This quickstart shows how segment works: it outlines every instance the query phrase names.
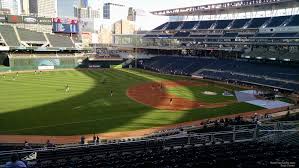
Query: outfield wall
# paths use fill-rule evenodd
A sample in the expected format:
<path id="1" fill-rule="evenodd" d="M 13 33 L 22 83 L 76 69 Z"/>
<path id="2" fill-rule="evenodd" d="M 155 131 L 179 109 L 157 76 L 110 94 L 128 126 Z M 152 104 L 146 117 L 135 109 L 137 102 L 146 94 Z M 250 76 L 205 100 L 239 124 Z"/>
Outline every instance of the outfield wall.
<path id="1" fill-rule="evenodd" d="M 11 57 L 9 60 L 11 70 L 13 71 L 32 70 L 42 70 L 61 69 L 79 68 L 83 68 L 87 66 L 86 59 L 88 58 L 84 57 L 29 57 Z"/>

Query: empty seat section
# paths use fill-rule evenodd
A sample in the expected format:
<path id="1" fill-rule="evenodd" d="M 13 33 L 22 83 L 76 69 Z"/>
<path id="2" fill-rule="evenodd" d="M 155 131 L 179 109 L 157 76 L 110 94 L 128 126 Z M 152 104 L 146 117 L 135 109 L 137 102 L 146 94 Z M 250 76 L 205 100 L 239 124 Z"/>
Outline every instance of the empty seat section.
<path id="1" fill-rule="evenodd" d="M 233 20 L 218 20 L 214 29 L 225 29 L 232 21 Z"/>
<path id="2" fill-rule="evenodd" d="M 293 16 L 291 21 L 286 25 L 288 26 L 299 26 L 299 15 L 294 15 L 296 16 Z"/>
<path id="3" fill-rule="evenodd" d="M 172 37 L 172 35 L 168 34 L 162 34 L 157 37 L 159 37 L 163 38 Z"/>
<path id="4" fill-rule="evenodd" d="M 247 28 L 258 28 L 262 26 L 264 24 L 266 24 L 264 23 L 270 19 L 271 18 L 256 18 L 252 19 L 252 20 L 250 24 L 249 24 Z"/>
<path id="5" fill-rule="evenodd" d="M 44 36 L 44 34 L 40 32 L 36 32 L 29 30 L 18 28 L 17 28 L 21 41 L 25 41 L 30 42 L 28 41 L 35 42 L 45 42 L 47 41 Z"/>
<path id="6" fill-rule="evenodd" d="M 209 29 L 214 22 L 215 24 L 215 21 L 200 21 L 199 26 L 198 25 L 197 29 Z"/>
<path id="7" fill-rule="evenodd" d="M 218 35 L 220 34 L 214 35 L 216 34 L 209 34 L 211 35 L 207 35 L 207 37 L 216 38 L 224 36 L 222 35 Z"/>
<path id="8" fill-rule="evenodd" d="M 178 28 L 183 22 L 170 22 L 166 29 L 167 30 L 174 30 Z"/>
<path id="9" fill-rule="evenodd" d="M 156 35 L 146 35 L 143 37 L 148 38 L 153 38 L 158 36 Z"/>
<path id="10" fill-rule="evenodd" d="M 201 37 L 202 38 L 207 36 L 204 34 L 191 34 L 190 37 L 194 37 L 197 38 L 195 37 L 200 38 Z"/>
<path id="11" fill-rule="evenodd" d="M 186 21 L 188 22 L 184 22 L 184 24 L 181 29 L 183 30 L 186 29 L 192 29 L 200 22 L 198 21 Z"/>
<path id="12" fill-rule="evenodd" d="M 273 38 L 274 37 L 295 37 L 297 33 L 278 33 L 274 34 Z"/>
<path id="13" fill-rule="evenodd" d="M 152 30 L 161 30 L 169 23 L 167 22 L 159 26 Z"/>
<path id="14" fill-rule="evenodd" d="M 226 35 L 225 33 L 223 37 L 235 37 L 239 34 L 237 33 L 226 33 Z"/>
<path id="15" fill-rule="evenodd" d="M 188 37 L 190 34 L 190 32 L 178 32 L 173 36 L 176 37 Z"/>
<path id="16" fill-rule="evenodd" d="M 8 46 L 20 46 L 20 43 L 19 42 L 16 34 L 13 27 L 8 25 L 0 25 L 0 32 L 2 36 L 6 42 Z"/>
<path id="17" fill-rule="evenodd" d="M 48 34 L 47 36 L 50 42 L 53 47 L 67 47 L 71 48 L 75 46 L 74 45 L 70 38 L 66 36 L 56 35 Z"/>
<path id="18" fill-rule="evenodd" d="M 279 17 L 273 17 L 270 22 L 266 27 L 276 27 L 281 26 L 288 18 L 289 20 L 289 16 L 281 16 Z"/>
<path id="19" fill-rule="evenodd" d="M 274 34 L 271 33 L 259 33 L 254 37 L 270 37 Z"/>
<path id="20" fill-rule="evenodd" d="M 232 25 L 231 28 L 232 29 L 238 29 L 244 27 L 242 26 L 246 26 L 244 25 L 249 21 L 251 20 L 249 19 L 237 19 L 239 20 L 235 20 Z"/>

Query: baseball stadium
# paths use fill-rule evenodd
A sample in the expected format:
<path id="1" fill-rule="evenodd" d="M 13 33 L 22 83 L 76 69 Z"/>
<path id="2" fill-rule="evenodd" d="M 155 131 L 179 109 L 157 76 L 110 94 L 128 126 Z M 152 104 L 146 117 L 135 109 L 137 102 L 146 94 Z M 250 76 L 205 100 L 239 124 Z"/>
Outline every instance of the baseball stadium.
<path id="1" fill-rule="evenodd" d="M 183 167 L 236 167 L 240 168 L 259 167 L 298 167 L 299 123 L 299 0 L 244 0 L 194 5 L 151 11 L 149 15 L 154 18 L 162 18 L 147 31 L 137 27 L 137 22 L 148 17 L 138 9 L 108 2 L 103 4 L 103 20 L 87 18 L 97 14 L 97 10 L 88 7 L 89 1 L 79 0 L 77 5 L 69 7 L 75 11 L 74 17 L 67 17 L 41 14 L 44 2 L 37 1 L 37 14 L 25 14 L 25 0 L 21 4 L 24 14 L 16 14 L 11 10 L 7 9 L 5 1 L 1 1 L 0 18 L 0 168 L 41 168 L 138 167 L 163 167 L 168 168 Z M 125 18 L 114 18 L 112 8 Z M 61 0 L 55 4 L 63 3 L 67 4 L 68 0 Z M 28 2 L 30 11 L 32 4 Z"/>

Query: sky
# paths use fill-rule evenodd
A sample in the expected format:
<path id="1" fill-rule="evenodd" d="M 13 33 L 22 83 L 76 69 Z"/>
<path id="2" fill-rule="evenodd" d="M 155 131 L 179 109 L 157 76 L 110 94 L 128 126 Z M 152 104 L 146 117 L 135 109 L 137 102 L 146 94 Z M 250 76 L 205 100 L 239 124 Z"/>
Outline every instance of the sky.
<path id="1" fill-rule="evenodd" d="M 186 7 L 200 5 L 215 3 L 227 2 L 232 1 L 237 1 L 235 0 L 127 0 L 127 1 L 129 5 L 137 8 L 142 9 L 149 11 L 159 10 L 164 9 L 169 9 L 173 8 Z"/>

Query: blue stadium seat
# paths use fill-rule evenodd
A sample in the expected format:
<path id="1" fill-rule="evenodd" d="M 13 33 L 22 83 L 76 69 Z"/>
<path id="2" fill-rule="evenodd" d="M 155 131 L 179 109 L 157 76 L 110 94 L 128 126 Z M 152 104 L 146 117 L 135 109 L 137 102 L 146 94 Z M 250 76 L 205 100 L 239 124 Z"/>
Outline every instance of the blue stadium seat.
<path id="1" fill-rule="evenodd" d="M 289 19 L 290 16 L 281 16 L 279 17 L 275 17 L 271 18 L 271 19 L 270 23 L 265 27 L 276 27 L 280 26 L 288 19 Z"/>
<path id="2" fill-rule="evenodd" d="M 225 33 L 223 37 L 237 37 L 238 35 L 238 33 Z"/>
<path id="3" fill-rule="evenodd" d="M 161 30 L 169 23 L 167 22 L 153 29 L 154 30 Z"/>
<path id="4" fill-rule="evenodd" d="M 190 32 L 178 32 L 173 36 L 176 37 L 188 37 L 190 34 Z"/>
<path id="5" fill-rule="evenodd" d="M 200 21 L 188 21 L 184 22 L 184 23 L 181 29 L 184 30 L 190 30 L 194 28 L 199 22 Z"/>
<path id="6" fill-rule="evenodd" d="M 178 28 L 183 22 L 170 22 L 166 29 L 167 30 L 174 30 Z"/>
<path id="7" fill-rule="evenodd" d="M 299 26 L 299 15 L 296 15 L 292 17 L 292 20 L 285 26 Z"/>
<path id="8" fill-rule="evenodd" d="M 214 25 L 215 21 L 200 21 L 199 26 L 198 25 L 197 29 L 209 29 L 212 25 L 213 23 Z"/>
<path id="9" fill-rule="evenodd" d="M 215 25 L 214 29 L 224 29 L 229 26 L 229 24 L 233 21 L 231 20 L 218 20 L 216 23 L 216 27 Z"/>
<path id="10" fill-rule="evenodd" d="M 248 21 L 249 23 L 250 19 L 236 19 L 238 20 L 234 20 L 233 25 L 232 23 L 231 29 L 239 29 L 245 26 Z"/>
<path id="11" fill-rule="evenodd" d="M 277 33 L 272 36 L 274 37 L 288 37 L 293 38 L 291 37 L 296 37 L 297 33 Z"/>
<path id="12" fill-rule="evenodd" d="M 250 23 L 247 28 L 258 28 L 262 26 L 266 22 L 271 18 L 268 17 L 266 18 L 253 18 L 251 22 Z"/>

